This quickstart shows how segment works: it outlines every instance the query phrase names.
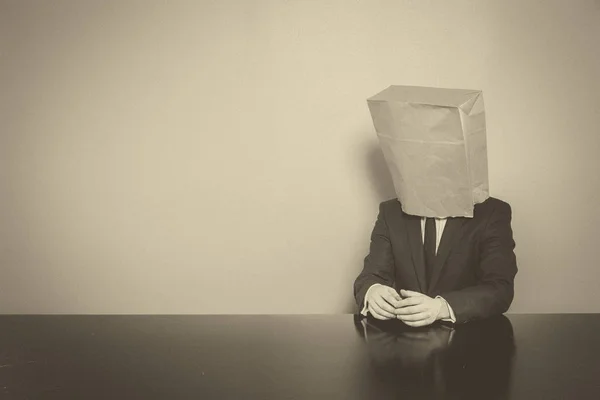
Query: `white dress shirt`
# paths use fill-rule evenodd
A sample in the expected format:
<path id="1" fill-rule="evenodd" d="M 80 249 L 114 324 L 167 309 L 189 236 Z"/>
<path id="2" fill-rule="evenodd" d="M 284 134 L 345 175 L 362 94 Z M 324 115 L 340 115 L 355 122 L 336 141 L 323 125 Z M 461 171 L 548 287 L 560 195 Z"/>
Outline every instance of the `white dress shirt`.
<path id="1" fill-rule="evenodd" d="M 446 223 L 446 218 L 435 218 L 436 230 L 436 255 L 439 246 Z M 446 319 L 442 320 L 455 323 L 456 321 L 455 315 L 451 307 L 444 298 L 440 296 L 435 297 L 441 299 L 445 306 L 447 306 L 449 312 L 450 318 Z M 365 295 L 364 306 L 361 312 L 362 315 L 366 316 L 368 312 L 368 305 L 367 301 L 369 292 L 372 288 L 380 284 L 377 283 L 370 286 Z M 422 240 L 424 243 L 426 217 L 421 217 L 421 232 Z"/>

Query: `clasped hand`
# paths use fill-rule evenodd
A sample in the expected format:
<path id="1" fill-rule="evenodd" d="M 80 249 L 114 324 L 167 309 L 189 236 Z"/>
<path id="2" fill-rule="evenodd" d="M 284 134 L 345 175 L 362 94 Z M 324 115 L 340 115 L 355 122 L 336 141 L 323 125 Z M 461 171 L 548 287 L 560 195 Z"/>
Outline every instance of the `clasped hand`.
<path id="1" fill-rule="evenodd" d="M 391 287 L 382 285 L 374 286 L 369 292 L 367 300 L 369 312 L 376 318 L 381 320 L 398 319 L 412 327 L 418 327 L 430 325 L 437 320 L 444 318 L 444 305 L 441 299 L 437 298 L 432 298 L 424 294 L 418 292 L 406 290 L 401 290 L 399 295 L 396 290 Z"/>

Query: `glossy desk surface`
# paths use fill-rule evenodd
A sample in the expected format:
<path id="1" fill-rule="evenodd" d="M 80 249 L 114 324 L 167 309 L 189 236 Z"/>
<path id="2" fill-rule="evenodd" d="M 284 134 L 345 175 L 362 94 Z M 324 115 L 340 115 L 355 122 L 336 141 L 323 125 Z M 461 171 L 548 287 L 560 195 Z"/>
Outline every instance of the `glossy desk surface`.
<path id="1" fill-rule="evenodd" d="M 380 322 L 351 315 L 282 316 L 0 316 L 0 399 L 365 399 L 600 399 L 600 315 L 511 315 L 451 328 L 441 325 L 419 330 L 405 327 L 398 321 Z"/>

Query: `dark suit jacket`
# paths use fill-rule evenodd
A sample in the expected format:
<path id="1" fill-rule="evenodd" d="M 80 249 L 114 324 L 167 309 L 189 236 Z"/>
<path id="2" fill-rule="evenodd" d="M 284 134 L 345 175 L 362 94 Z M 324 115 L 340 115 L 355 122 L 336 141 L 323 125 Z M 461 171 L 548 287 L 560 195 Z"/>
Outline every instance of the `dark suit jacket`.
<path id="1" fill-rule="evenodd" d="M 475 205 L 473 218 L 448 218 L 438 249 L 435 265 L 430 281 L 426 282 L 420 217 L 408 215 L 402 211 L 400 202 L 396 199 L 381 203 L 378 216 L 371 237 L 370 250 L 364 261 L 364 267 L 354 283 L 354 294 L 358 305 L 362 309 L 365 293 L 372 284 L 379 283 L 401 289 L 417 291 L 433 297 L 440 295 L 448 302 L 456 315 L 457 324 L 502 313 L 508 309 L 513 299 L 514 291 L 514 278 L 517 272 L 516 258 L 514 252 L 515 245 L 511 227 L 511 209 L 508 203 L 489 197 L 485 202 Z"/>

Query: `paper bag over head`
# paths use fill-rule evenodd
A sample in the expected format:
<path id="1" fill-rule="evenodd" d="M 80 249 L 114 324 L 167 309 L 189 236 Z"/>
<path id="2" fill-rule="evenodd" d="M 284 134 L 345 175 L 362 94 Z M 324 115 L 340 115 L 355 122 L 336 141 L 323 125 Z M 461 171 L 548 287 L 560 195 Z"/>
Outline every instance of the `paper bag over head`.
<path id="1" fill-rule="evenodd" d="M 489 196 L 485 115 L 482 91 L 476 90 L 450 89 L 409 86 L 391 86 L 367 100 L 383 154 L 391 174 L 396 193 L 405 213 L 418 216 L 443 218 L 450 217 L 472 217 L 475 204 L 485 201 Z"/>

